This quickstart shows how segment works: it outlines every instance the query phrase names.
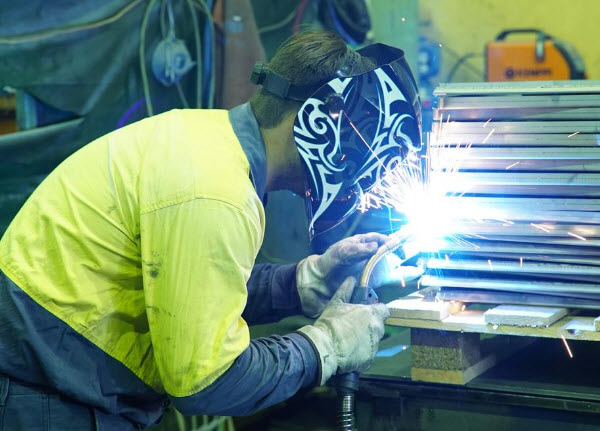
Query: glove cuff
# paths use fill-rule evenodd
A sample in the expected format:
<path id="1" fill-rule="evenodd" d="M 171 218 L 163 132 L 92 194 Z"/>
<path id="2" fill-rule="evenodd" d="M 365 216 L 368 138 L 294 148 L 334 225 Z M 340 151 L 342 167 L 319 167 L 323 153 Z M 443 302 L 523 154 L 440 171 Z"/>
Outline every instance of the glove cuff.
<path id="1" fill-rule="evenodd" d="M 321 272 L 319 268 L 318 261 L 321 256 L 315 254 L 307 257 L 299 262 L 296 267 L 296 285 L 302 309 L 305 315 L 310 318 L 315 318 L 319 316 L 324 306 L 318 298 L 311 294 L 311 291 L 326 291 L 327 289 Z"/>
<path id="2" fill-rule="evenodd" d="M 297 286 L 301 287 L 310 285 L 316 282 L 320 282 L 324 276 L 321 272 L 318 266 L 318 261 L 322 256 L 315 254 L 307 257 L 303 259 L 298 263 L 296 271 L 296 278 Z"/>
<path id="3" fill-rule="evenodd" d="M 332 339 L 326 331 L 311 325 L 308 325 L 301 328 L 296 331 L 303 334 L 311 343 L 317 352 L 319 357 L 321 374 L 321 378 L 320 385 L 324 385 L 331 376 L 334 375 L 337 369 L 337 358 Z"/>

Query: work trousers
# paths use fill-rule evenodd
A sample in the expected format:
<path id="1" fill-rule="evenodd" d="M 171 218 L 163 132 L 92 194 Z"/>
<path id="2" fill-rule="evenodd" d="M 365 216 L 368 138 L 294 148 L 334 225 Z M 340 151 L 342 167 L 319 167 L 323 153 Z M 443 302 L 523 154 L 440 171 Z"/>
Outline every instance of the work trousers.
<path id="1" fill-rule="evenodd" d="M 102 431 L 115 430 L 132 431 L 141 429 L 122 418 L 103 413 L 89 406 L 72 401 L 56 393 L 22 383 L 0 374 L 0 431 Z"/>

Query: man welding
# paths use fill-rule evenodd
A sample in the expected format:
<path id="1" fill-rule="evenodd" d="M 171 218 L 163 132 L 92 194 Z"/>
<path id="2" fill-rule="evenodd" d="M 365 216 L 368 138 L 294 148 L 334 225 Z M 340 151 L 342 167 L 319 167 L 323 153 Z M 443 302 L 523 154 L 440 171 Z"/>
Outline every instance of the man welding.
<path id="1" fill-rule="evenodd" d="M 170 402 L 184 414 L 244 415 L 269 406 L 294 395 L 299 389 L 324 384 L 333 374 L 366 370 L 375 355 L 388 312 L 384 304 L 358 305 L 348 303 L 361 264 L 387 239 L 377 232 L 346 238 L 331 246 L 323 255 L 312 255 L 295 265 L 253 265 L 263 238 L 265 220 L 262 200 L 268 190 L 287 189 L 306 196 L 311 235 L 319 235 L 355 211 L 360 196 L 420 142 L 419 104 L 414 81 L 400 50 L 376 44 L 359 51 L 350 50 L 338 36 L 325 32 L 307 32 L 286 41 L 268 65 L 257 65 L 252 80 L 262 86 L 248 103 L 228 111 L 216 110 L 175 110 L 149 118 L 99 138 L 69 157 L 44 180 L 18 213 L 0 243 L 0 429 L 115 430 L 143 429 L 158 422 Z M 299 312 L 318 320 L 288 335 L 249 339 L 248 325 L 273 321 Z"/>

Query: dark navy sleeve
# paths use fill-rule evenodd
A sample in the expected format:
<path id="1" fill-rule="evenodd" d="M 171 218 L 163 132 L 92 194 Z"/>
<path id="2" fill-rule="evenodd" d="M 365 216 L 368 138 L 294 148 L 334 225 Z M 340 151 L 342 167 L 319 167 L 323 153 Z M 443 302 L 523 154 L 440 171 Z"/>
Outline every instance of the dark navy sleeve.
<path id="1" fill-rule="evenodd" d="M 248 297 L 247 304 L 242 316 L 249 325 L 275 322 L 287 316 L 301 314 L 301 306 L 296 285 L 296 264 L 280 265 L 267 263 L 255 265 L 247 283 Z"/>
<path id="2" fill-rule="evenodd" d="M 318 354 L 309 340 L 299 333 L 294 333 L 284 336 L 271 336 L 252 340 L 249 346 L 234 362 L 231 367 L 212 384 L 198 393 L 185 397 L 170 397 L 178 411 L 186 415 L 208 414 L 213 415 L 247 415 L 280 402 L 294 395 L 300 389 L 312 386 L 321 380 L 320 374 Z"/>

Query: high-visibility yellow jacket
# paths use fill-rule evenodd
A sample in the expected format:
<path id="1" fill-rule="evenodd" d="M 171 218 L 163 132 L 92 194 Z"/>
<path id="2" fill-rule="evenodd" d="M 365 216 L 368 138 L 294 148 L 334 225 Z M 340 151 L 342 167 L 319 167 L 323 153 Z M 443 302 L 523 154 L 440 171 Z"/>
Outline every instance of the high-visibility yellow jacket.
<path id="1" fill-rule="evenodd" d="M 26 341 L 39 358 L 41 373 L 64 394 L 96 406 L 102 396 L 102 408 L 110 411 L 126 397 L 138 397 L 153 413 L 141 413 L 131 406 L 116 412 L 146 426 L 156 420 L 165 402 L 164 393 L 174 397 L 189 397 L 210 385 L 229 368 L 237 357 L 249 346 L 249 330 L 242 316 L 247 298 L 246 285 L 263 238 L 265 219 L 262 203 L 252 182 L 250 166 L 225 110 L 175 110 L 138 122 L 98 139 L 72 155 L 44 180 L 20 211 L 0 242 L 0 269 L 10 280 L 11 297 L 16 309 L 39 307 L 56 318 L 56 323 L 43 317 L 55 329 L 66 323 L 63 339 L 50 343 L 42 338 L 33 341 L 39 328 Z M 71 330 L 89 342 L 93 350 L 69 340 Z M 0 372 L 19 373 L 8 365 L 0 363 Z M 306 372 L 302 385 L 314 380 L 314 371 Z M 10 348 L 3 347 L 0 334 L 0 357 Z M 32 303 L 24 306 L 23 291 Z M 60 370 L 74 374 L 65 380 Z M 32 311 L 19 313 L 38 316 Z"/>

